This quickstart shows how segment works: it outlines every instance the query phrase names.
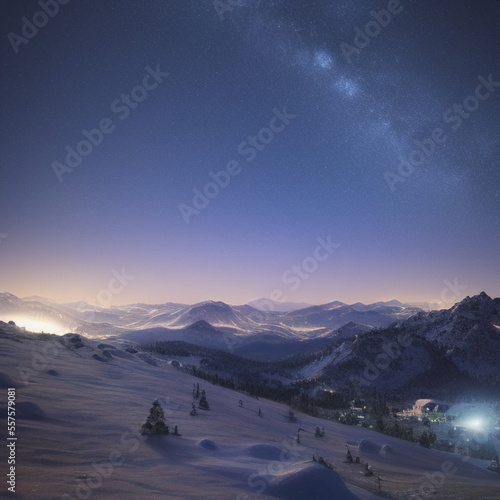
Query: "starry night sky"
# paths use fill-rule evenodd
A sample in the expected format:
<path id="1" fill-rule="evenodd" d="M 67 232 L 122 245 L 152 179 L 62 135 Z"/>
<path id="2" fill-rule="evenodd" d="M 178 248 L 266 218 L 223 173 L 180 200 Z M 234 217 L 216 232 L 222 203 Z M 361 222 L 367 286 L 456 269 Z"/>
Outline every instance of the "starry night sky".
<path id="1" fill-rule="evenodd" d="M 236 304 L 274 293 L 284 300 L 314 303 L 390 300 L 456 301 L 482 291 L 500 297 L 500 3 L 496 0 L 377 0 L 239 1 L 215 3 L 211 0 L 71 1 L 46 20 L 35 1 L 3 2 L 1 60 L 0 290 L 21 296 L 40 295 L 59 301 L 87 300 L 108 287 L 114 271 L 135 277 L 113 294 L 112 304 L 171 301 L 189 303 L 210 299 Z M 66 164 L 67 147 L 74 148 L 101 123 L 108 133 L 94 132 L 95 145 L 81 143 L 82 161 L 72 169 Z M 23 16 L 42 25 L 34 36 L 22 38 Z M 218 175 L 223 187 L 215 187 L 211 175 L 232 168 L 233 175 Z M 334 248 L 317 252 L 318 238 L 336 243 Z M 383 12 L 380 26 L 372 13 L 391 8 L 390 21 Z M 193 197 L 206 189 L 212 198 Z M 419 140 L 429 154 L 417 153 Z M 401 163 L 411 156 L 415 165 Z"/>

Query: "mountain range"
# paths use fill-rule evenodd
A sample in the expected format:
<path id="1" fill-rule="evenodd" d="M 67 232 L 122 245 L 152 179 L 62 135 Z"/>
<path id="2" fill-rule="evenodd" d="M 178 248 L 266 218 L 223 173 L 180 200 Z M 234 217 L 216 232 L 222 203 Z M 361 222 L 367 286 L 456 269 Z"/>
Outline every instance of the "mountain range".
<path id="1" fill-rule="evenodd" d="M 104 338 L 122 346 L 179 341 L 265 362 L 275 362 L 284 358 L 292 359 L 293 371 L 287 370 L 280 375 L 290 382 L 313 380 L 315 384 L 336 391 L 353 390 L 362 393 L 372 391 L 424 393 L 426 388 L 443 387 L 460 389 L 461 384 L 494 387 L 500 384 L 498 361 L 500 357 L 500 298 L 493 299 L 483 292 L 478 295 L 466 298 L 449 309 L 427 312 L 413 306 L 396 301 L 349 305 L 336 301 L 321 305 L 283 311 L 262 311 L 248 304 L 235 306 L 215 301 L 208 301 L 192 305 L 169 303 L 156 305 L 138 304 L 101 308 L 84 303 L 58 304 L 38 297 L 21 299 L 11 294 L 0 294 L 0 319 L 6 322 L 12 319 L 22 326 L 22 319 L 29 317 L 70 327 L 73 332 L 89 337 Z"/>
<path id="2" fill-rule="evenodd" d="M 420 308 L 394 301 L 366 305 L 359 303 L 349 305 L 338 301 L 320 305 L 300 307 L 304 304 L 288 303 L 271 303 L 271 309 L 262 307 L 266 299 L 260 299 L 244 305 L 229 305 L 219 301 L 206 301 L 191 305 L 169 303 L 152 305 L 139 303 L 106 308 L 82 302 L 59 304 L 41 297 L 30 297 L 23 299 L 9 293 L 0 293 L 0 319 L 17 321 L 21 323 L 23 319 L 53 322 L 69 331 L 90 335 L 102 335 L 99 329 L 121 333 L 128 331 L 151 328 L 184 329 L 202 320 L 222 331 L 242 335 L 252 334 L 264 332 L 279 335 L 285 338 L 315 338 L 330 332 L 352 322 L 371 328 L 390 325 L 393 321 L 406 318 L 420 311 Z M 260 309 L 252 305 L 258 305 Z"/>

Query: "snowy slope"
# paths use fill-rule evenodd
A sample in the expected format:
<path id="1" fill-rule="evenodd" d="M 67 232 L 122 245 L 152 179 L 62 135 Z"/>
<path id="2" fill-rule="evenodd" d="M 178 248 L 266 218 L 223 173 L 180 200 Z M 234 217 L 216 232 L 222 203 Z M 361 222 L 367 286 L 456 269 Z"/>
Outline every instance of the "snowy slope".
<path id="1" fill-rule="evenodd" d="M 308 364 L 303 368 L 299 369 L 296 378 L 301 379 L 318 378 L 322 373 L 324 368 L 329 365 L 339 363 L 345 359 L 350 353 L 349 345 L 347 342 L 343 342 L 329 354 Z"/>
<path id="2" fill-rule="evenodd" d="M 426 484 L 425 472 L 439 472 L 447 459 L 456 464 L 457 470 L 444 481 L 433 498 L 498 499 L 498 477 L 485 470 L 483 462 L 463 461 L 460 457 L 430 450 L 360 428 L 344 426 L 297 413 L 298 423 L 287 423 L 287 408 L 280 404 L 255 398 L 207 383 L 177 370 L 167 362 L 142 353 L 132 354 L 95 341 L 68 336 L 41 340 L 12 334 L 13 328 L 3 327 L 0 336 L 0 384 L 16 387 L 16 400 L 19 411 L 17 423 L 17 494 L 7 498 L 46 500 L 84 498 L 109 499 L 227 499 L 238 500 L 283 498 L 291 500 L 375 498 L 376 478 L 363 476 L 363 465 L 343 464 L 346 443 L 381 476 L 383 489 L 395 498 L 409 498 L 410 492 Z M 182 436 L 144 437 L 137 434 L 155 398 L 161 399 L 169 426 L 177 425 Z M 206 390 L 211 410 L 191 418 L 192 386 L 197 382 Z M 312 455 L 323 457 L 333 464 L 334 472 L 311 461 Z M 314 438 L 316 425 L 325 426 L 325 438 Z M 300 446 L 295 443 L 298 427 L 303 428 Z M 4 467 L 6 450 L 3 446 L 0 464 Z M 260 406 L 264 417 L 256 415 Z M 0 493 L 6 493 L 5 482 Z"/>

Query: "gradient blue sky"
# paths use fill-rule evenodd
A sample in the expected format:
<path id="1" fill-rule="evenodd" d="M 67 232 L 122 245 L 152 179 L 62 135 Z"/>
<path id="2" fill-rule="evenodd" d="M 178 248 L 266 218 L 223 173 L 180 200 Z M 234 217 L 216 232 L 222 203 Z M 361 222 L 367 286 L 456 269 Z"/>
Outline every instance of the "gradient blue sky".
<path id="1" fill-rule="evenodd" d="M 496 87 L 460 125 L 452 108 L 474 93 L 482 77 L 500 83 L 500 4 L 495 0 L 468 1 L 462 0 L 422 1 L 402 0 L 387 26 L 348 60 L 344 43 L 354 46 L 355 31 L 374 19 L 370 12 L 388 8 L 388 1 L 244 1 L 220 19 L 212 1 L 105 1 L 69 2 L 15 52 L 9 33 L 20 35 L 24 16 L 30 20 L 41 8 L 33 1 L 4 2 L 1 22 L 2 108 L 0 211 L 0 289 L 20 296 L 39 295 L 65 302 L 95 298 L 108 287 L 114 270 L 134 276 L 121 291 L 113 292 L 112 303 L 221 300 L 234 304 L 268 296 L 276 288 L 286 300 L 319 303 L 333 301 L 440 300 L 446 280 L 462 287 L 443 296 L 457 300 L 482 291 L 500 297 L 500 126 L 500 87 Z M 74 170 L 57 177 L 51 163 L 65 161 L 66 146 L 74 147 L 83 139 L 82 130 L 95 128 L 107 117 L 115 127 Z M 222 171 L 230 160 L 238 161 L 241 172 L 186 224 L 178 205 L 193 205 L 194 189 L 204 190 L 212 172 Z M 447 137 L 411 174 L 389 187 L 387 172 L 398 173 L 399 155 L 407 156 L 438 127 Z M 149 66 L 170 73 L 123 121 L 111 103 L 141 84 Z M 296 115 L 252 161 L 237 148 L 269 124 L 275 108 Z M 323 262 L 312 262 L 318 238 L 329 238 L 339 245 Z M 306 260 L 313 272 L 305 279 L 283 281 L 283 275 Z"/>

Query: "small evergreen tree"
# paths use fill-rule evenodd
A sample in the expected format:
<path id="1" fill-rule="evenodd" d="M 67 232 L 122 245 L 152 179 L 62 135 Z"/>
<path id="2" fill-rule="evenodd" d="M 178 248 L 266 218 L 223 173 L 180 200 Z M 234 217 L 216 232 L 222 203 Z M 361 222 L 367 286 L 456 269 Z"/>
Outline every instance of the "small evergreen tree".
<path id="1" fill-rule="evenodd" d="M 292 409 L 290 409 L 289 412 L 289 422 L 293 423 L 297 421 L 297 419 Z"/>
<path id="2" fill-rule="evenodd" d="M 200 409 L 209 410 L 209 405 L 206 398 L 206 394 L 205 389 L 202 389 L 201 394 L 200 400 L 198 406 Z"/>
<path id="3" fill-rule="evenodd" d="M 165 419 L 164 412 L 158 400 L 155 400 L 146 421 L 143 425 L 141 429 L 141 434 L 146 435 L 150 434 L 161 435 L 165 435 L 169 434 L 169 430 L 165 423 Z"/>
<path id="4" fill-rule="evenodd" d="M 383 432 L 385 428 L 383 420 L 381 416 L 378 416 L 375 423 L 374 428 L 376 430 L 380 432 Z"/>
<path id="5" fill-rule="evenodd" d="M 432 432 L 430 432 L 424 431 L 420 437 L 418 439 L 419 444 L 424 447 L 429 448 L 431 448 L 431 446 L 436 440 L 436 434 Z"/>
<path id="6" fill-rule="evenodd" d="M 315 437 L 324 437 L 324 426 L 321 430 L 319 426 L 317 426 L 315 432 Z"/>

